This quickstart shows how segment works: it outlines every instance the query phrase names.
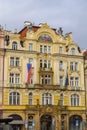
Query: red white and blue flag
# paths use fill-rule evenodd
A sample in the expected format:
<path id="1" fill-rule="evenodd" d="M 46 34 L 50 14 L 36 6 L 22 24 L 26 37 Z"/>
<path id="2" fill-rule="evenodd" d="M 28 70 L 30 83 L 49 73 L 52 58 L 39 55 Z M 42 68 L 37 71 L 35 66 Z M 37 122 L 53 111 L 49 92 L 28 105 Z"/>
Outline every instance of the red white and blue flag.
<path id="1" fill-rule="evenodd" d="M 30 83 L 31 76 L 32 72 L 32 64 L 29 64 L 28 62 L 27 67 L 27 78 L 26 83 Z"/>

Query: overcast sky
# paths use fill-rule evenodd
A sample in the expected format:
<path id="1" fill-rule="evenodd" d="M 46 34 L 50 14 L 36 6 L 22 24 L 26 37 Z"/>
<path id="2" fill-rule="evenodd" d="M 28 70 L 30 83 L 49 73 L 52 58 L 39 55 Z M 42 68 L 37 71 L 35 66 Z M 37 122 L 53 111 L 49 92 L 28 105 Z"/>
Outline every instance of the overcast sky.
<path id="1" fill-rule="evenodd" d="M 13 31 L 16 27 L 19 32 L 24 26 L 24 22 L 27 21 L 29 21 L 35 24 L 35 25 L 39 25 L 39 23 L 43 23 L 45 22 L 47 23 L 53 28 L 59 29 L 59 27 L 62 27 L 64 35 L 66 33 L 72 32 L 73 36 L 73 40 L 78 44 L 81 49 L 87 49 L 87 0 L 0 0 L 0 23 L 3 27 L 5 29 Z"/>

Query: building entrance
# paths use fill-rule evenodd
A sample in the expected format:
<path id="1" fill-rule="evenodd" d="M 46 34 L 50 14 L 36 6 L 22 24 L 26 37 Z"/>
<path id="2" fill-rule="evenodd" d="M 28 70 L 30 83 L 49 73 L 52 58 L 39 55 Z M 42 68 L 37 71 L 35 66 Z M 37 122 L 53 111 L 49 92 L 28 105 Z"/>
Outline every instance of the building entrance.
<path id="1" fill-rule="evenodd" d="M 78 115 L 74 115 L 70 117 L 69 122 L 69 130 L 80 130 L 81 128 L 82 117 Z"/>
<path id="2" fill-rule="evenodd" d="M 43 115 L 40 120 L 40 130 L 55 130 L 55 121 L 54 117 L 53 117 L 50 115 Z"/>

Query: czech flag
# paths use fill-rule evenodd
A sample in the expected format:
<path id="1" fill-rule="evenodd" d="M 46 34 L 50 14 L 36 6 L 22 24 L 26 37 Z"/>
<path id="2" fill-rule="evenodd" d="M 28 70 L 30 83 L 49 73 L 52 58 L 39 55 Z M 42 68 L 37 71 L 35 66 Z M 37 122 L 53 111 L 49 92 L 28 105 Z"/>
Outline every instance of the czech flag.
<path id="1" fill-rule="evenodd" d="M 32 64 L 29 64 L 28 62 L 27 67 L 27 79 L 26 83 L 30 83 L 30 81 L 32 70 Z"/>

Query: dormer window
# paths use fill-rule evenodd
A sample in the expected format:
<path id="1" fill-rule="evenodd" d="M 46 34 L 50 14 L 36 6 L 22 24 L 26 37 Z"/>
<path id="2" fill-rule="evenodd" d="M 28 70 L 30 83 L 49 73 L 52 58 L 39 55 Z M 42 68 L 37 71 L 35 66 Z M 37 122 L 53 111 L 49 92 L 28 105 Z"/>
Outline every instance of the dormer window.
<path id="1" fill-rule="evenodd" d="M 17 50 L 17 42 L 14 41 L 12 44 L 12 50 Z"/>
<path id="2" fill-rule="evenodd" d="M 75 55 L 75 48 L 71 48 L 71 55 Z"/>

